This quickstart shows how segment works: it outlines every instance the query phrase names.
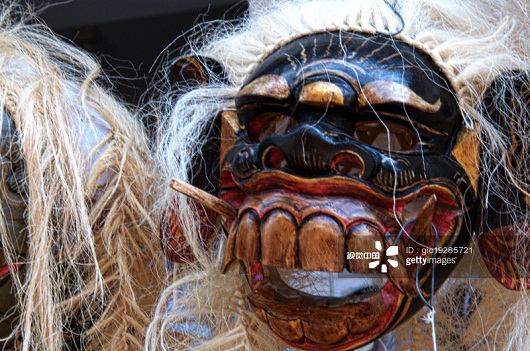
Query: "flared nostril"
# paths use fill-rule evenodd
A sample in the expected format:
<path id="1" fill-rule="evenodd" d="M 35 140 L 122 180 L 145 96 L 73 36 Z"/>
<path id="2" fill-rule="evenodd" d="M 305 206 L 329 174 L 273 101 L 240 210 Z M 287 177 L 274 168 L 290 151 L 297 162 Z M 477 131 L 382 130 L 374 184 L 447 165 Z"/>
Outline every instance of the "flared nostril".
<path id="1" fill-rule="evenodd" d="M 348 176 L 353 176 L 362 177 L 364 170 L 364 162 L 360 156 L 352 152 L 341 152 L 336 155 L 332 159 L 330 167 L 332 172 L 335 173 Z"/>
<path id="2" fill-rule="evenodd" d="M 362 144 L 339 135 L 329 135 L 322 129 L 325 125 L 319 126 L 300 124 L 284 135 L 276 135 L 268 137 L 261 142 L 257 149 L 258 158 L 261 169 L 274 169 L 286 171 L 288 170 L 299 173 L 323 176 L 330 173 L 367 179 L 373 175 L 376 160 L 373 157 L 378 155 L 364 149 Z"/>
<path id="3" fill-rule="evenodd" d="M 262 163 L 266 168 L 281 169 L 287 167 L 288 165 L 287 161 L 279 148 L 274 146 L 270 146 L 264 153 L 262 159 Z"/>

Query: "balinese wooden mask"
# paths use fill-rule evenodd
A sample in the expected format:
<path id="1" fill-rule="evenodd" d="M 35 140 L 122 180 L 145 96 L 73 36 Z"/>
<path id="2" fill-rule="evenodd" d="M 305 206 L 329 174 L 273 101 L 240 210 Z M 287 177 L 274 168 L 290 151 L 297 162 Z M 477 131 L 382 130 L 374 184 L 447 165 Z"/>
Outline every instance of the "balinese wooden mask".
<path id="1" fill-rule="evenodd" d="M 479 149 L 476 136 L 464 130 L 460 111 L 451 87 L 441 70 L 426 53 L 400 40 L 386 36 L 327 32 L 300 38 L 280 48 L 261 63 L 240 90 L 235 100 L 236 110 L 223 112 L 222 128 L 220 197 L 238 209 L 237 219 L 231 222 L 223 269 L 227 270 L 233 262 L 240 261 L 247 272 L 250 304 L 256 315 L 287 343 L 304 350 L 346 350 L 366 344 L 392 328 L 422 305 L 424 297 L 443 281 L 456 261 L 455 247 L 467 246 L 470 230 L 465 227 L 465 216 L 476 200 Z M 439 253 L 427 249 L 439 247 Z"/>

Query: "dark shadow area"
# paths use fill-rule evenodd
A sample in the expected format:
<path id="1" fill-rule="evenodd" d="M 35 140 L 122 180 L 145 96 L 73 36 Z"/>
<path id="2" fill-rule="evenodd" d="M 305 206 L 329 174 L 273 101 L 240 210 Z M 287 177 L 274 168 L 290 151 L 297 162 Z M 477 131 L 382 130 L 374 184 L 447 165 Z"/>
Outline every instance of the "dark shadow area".
<path id="1" fill-rule="evenodd" d="M 215 6 L 215 1 L 209 6 L 184 12 L 177 12 L 173 9 L 168 9 L 169 14 L 155 15 L 150 14 L 146 17 L 141 17 L 141 13 L 129 14 L 134 18 L 124 19 L 117 14 L 105 13 L 105 9 L 101 9 L 102 18 L 121 18 L 117 21 L 102 23 L 96 18 L 89 18 L 78 15 L 80 24 L 67 27 L 60 21 L 63 15 L 65 19 L 65 23 L 69 25 L 72 20 L 69 16 L 76 18 L 76 14 L 69 13 L 60 6 L 70 6 L 77 1 L 81 1 L 84 7 L 89 6 L 83 0 L 75 0 L 67 5 L 56 5 L 42 12 L 41 18 L 58 34 L 71 41 L 79 47 L 97 56 L 105 73 L 114 84 L 115 89 L 124 101 L 136 105 L 152 80 L 163 58 L 178 56 L 180 50 L 186 43 L 182 35 L 196 24 L 222 18 L 233 20 L 243 16 L 247 6 L 237 1 L 221 6 Z M 159 2 L 157 12 L 163 10 Z M 173 8 L 174 4 L 166 6 Z M 221 1 L 226 3 L 231 1 Z"/>

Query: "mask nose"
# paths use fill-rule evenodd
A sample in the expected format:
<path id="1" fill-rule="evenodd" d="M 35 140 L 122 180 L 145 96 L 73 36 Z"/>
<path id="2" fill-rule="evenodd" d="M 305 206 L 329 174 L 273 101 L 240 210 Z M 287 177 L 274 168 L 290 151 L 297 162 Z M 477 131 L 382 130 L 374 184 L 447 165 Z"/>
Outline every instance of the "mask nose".
<path id="1" fill-rule="evenodd" d="M 343 137 L 327 135 L 325 131 L 315 125 L 302 124 L 292 128 L 287 134 L 269 136 L 263 140 L 258 149 L 258 158 L 263 169 L 280 169 L 287 168 L 299 173 L 310 174 L 332 173 L 355 177 L 364 178 L 372 173 L 374 166 L 374 158 L 371 153 L 355 143 L 348 141 Z"/>

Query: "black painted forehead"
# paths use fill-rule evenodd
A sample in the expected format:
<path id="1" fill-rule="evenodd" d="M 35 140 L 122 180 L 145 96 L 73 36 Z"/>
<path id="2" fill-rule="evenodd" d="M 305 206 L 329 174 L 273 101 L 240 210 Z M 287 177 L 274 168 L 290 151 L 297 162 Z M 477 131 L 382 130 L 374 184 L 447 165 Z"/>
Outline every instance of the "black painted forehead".
<path id="1" fill-rule="evenodd" d="M 247 83 L 263 75 L 283 75 L 292 85 L 301 75 L 308 76 L 313 71 L 327 69 L 332 77 L 334 68 L 346 71 L 353 77 L 358 78 L 362 84 L 375 80 L 392 80 L 398 82 L 418 76 L 422 78 L 427 74 L 435 84 L 440 84 L 450 91 L 449 85 L 438 67 L 427 54 L 398 39 L 386 36 L 344 32 L 326 32 L 300 38 L 282 47 L 265 59 L 247 81 Z"/>
<path id="2" fill-rule="evenodd" d="M 399 112 L 430 128 L 436 129 L 448 137 L 461 125 L 462 118 L 451 86 L 440 68 L 429 55 L 401 40 L 387 36 L 340 32 L 326 32 L 300 38 L 283 46 L 264 60 L 249 78 L 236 97 L 236 106 L 239 108 L 249 104 L 273 102 L 287 103 L 293 106 L 299 102 L 318 106 L 318 99 L 322 99 L 327 107 L 345 107 L 358 111 L 363 109 L 368 110 Z"/>

